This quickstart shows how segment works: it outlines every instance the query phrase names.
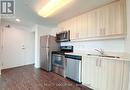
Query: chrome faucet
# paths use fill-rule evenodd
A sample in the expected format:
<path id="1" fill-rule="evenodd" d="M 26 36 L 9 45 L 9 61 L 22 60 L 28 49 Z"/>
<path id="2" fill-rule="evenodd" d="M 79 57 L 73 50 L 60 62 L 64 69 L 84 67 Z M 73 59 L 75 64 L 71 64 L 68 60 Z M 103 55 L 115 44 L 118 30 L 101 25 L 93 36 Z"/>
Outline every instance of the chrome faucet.
<path id="1" fill-rule="evenodd" d="M 102 55 L 100 56 L 103 56 L 105 52 L 104 51 L 104 50 L 100 48 L 101 49 L 94 49 Z"/>

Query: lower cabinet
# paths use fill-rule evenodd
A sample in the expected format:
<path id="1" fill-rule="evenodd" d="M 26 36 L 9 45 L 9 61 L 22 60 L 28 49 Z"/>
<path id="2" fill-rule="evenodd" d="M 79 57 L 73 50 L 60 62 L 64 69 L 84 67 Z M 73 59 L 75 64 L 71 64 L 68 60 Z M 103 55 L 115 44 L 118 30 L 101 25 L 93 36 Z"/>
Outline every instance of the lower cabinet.
<path id="1" fill-rule="evenodd" d="M 89 58 L 83 57 L 82 62 L 82 83 L 87 86 L 94 89 L 97 87 L 97 86 L 98 81 L 97 83 L 98 79 L 97 81 L 98 77 L 97 79 L 98 74 L 97 76 L 98 72 L 98 67 L 96 66 L 97 62 L 96 58 Z"/>
<path id="2" fill-rule="evenodd" d="M 84 58 L 83 56 L 82 65 L 82 81 L 83 85 L 85 85 L 95 90 L 128 90 L 128 86 L 129 72 L 129 62 L 122 61 L 109 59 L 105 59 L 93 57 L 89 57 L 85 56 Z"/>

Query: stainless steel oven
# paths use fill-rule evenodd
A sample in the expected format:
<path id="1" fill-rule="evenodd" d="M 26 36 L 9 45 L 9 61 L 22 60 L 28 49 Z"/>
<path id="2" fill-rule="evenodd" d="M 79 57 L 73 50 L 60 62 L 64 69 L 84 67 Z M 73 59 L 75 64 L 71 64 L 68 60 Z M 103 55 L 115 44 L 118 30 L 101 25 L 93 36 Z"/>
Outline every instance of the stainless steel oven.
<path id="1" fill-rule="evenodd" d="M 73 46 L 61 46 L 60 49 L 60 51 L 52 51 L 52 71 L 60 75 L 65 77 L 65 52 L 73 52 Z"/>
<path id="2" fill-rule="evenodd" d="M 61 67 L 64 67 L 64 55 L 57 54 L 53 54 L 52 56 L 53 60 L 52 64 L 53 62 L 53 65 Z"/>
<path id="3" fill-rule="evenodd" d="M 60 54 L 52 53 L 52 71 L 62 76 L 65 76 L 64 66 L 65 62 L 64 64 L 65 59 L 64 61 L 65 57 L 65 56 L 59 53 Z"/>

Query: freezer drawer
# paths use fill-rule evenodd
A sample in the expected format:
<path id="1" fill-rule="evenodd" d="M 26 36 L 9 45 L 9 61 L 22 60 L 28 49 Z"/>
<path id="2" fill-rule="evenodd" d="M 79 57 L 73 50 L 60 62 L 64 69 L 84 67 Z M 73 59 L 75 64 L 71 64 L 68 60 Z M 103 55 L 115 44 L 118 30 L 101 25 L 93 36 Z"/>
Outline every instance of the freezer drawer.
<path id="1" fill-rule="evenodd" d="M 81 59 L 79 59 L 79 56 L 78 59 L 77 58 L 75 58 L 75 56 L 71 56 L 74 57 L 74 58 L 68 57 L 66 58 L 66 69 L 65 69 L 66 70 L 66 77 L 71 79 L 79 83 L 83 82 L 81 81 Z M 77 57 L 77 56 L 76 57 Z"/>

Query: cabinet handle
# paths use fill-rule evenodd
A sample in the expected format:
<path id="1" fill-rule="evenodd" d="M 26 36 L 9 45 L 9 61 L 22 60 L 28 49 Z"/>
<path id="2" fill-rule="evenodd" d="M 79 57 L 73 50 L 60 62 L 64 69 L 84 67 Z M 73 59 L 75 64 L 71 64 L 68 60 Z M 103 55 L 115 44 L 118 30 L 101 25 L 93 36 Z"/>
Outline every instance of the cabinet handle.
<path id="1" fill-rule="evenodd" d="M 101 35 L 104 36 L 104 29 L 106 28 L 102 28 L 101 31 Z"/>
<path id="2" fill-rule="evenodd" d="M 104 35 L 103 32 L 103 28 L 101 29 L 102 37 Z"/>
<path id="3" fill-rule="evenodd" d="M 98 58 L 96 61 L 96 65 L 98 68 Z"/>
<path id="4" fill-rule="evenodd" d="M 101 67 L 102 63 L 102 60 L 101 59 L 97 59 L 96 61 L 96 65 L 97 67 Z"/>
<path id="5" fill-rule="evenodd" d="M 101 68 L 102 62 L 101 58 L 100 61 L 99 65 Z"/>
<path id="6" fill-rule="evenodd" d="M 105 32 L 106 30 L 104 26 L 103 31 L 104 36 L 105 34 Z"/>
<path id="7" fill-rule="evenodd" d="M 100 28 L 100 34 L 102 37 L 102 28 Z"/>

